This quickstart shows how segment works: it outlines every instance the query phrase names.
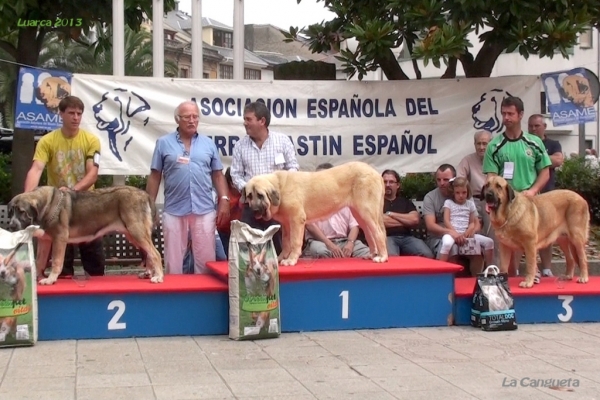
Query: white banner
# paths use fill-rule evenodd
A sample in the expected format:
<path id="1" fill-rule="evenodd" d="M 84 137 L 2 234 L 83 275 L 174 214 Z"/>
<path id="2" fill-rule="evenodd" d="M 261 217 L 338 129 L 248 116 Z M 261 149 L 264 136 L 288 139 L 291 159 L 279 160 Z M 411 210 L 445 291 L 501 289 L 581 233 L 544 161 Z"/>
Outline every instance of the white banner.
<path id="1" fill-rule="evenodd" d="M 320 163 L 330 162 L 336 165 L 352 160 L 368 162 L 378 170 L 393 169 L 400 173 L 433 171 L 442 163 L 458 164 L 462 157 L 474 151 L 473 133 L 484 128 L 496 134 L 503 131 L 500 103 L 506 95 L 519 96 L 525 103 L 525 118 L 540 111 L 540 83 L 537 76 L 457 79 L 437 79 L 402 81 L 252 81 L 202 80 L 138 77 L 120 77 L 89 75 L 73 75 L 72 94 L 81 98 L 86 106 L 81 127 L 100 136 L 102 148 L 101 174 L 130 175 L 147 175 L 156 139 L 175 130 L 174 108 L 183 101 L 195 98 L 200 108 L 199 133 L 213 138 L 225 165 L 229 166 L 234 143 L 246 134 L 243 125 L 243 108 L 246 103 L 262 99 L 272 112 L 270 130 L 288 134 L 295 145 L 301 169 L 312 170 Z"/>

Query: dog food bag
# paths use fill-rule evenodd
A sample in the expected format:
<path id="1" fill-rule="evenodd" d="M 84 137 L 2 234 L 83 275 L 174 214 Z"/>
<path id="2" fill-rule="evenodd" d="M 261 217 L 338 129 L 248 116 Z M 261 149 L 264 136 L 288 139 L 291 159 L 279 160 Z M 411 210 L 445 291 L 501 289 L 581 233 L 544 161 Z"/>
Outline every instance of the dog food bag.
<path id="1" fill-rule="evenodd" d="M 37 342 L 38 323 L 37 308 L 37 285 L 34 250 L 33 245 L 33 234 L 40 227 L 36 226 L 30 226 L 24 230 L 13 232 L 0 229 L 0 347 L 30 346 Z"/>
<path id="2" fill-rule="evenodd" d="M 486 331 L 492 331 L 513 330 L 517 329 L 516 314 L 514 308 L 514 301 L 508 283 L 508 273 L 499 273 L 499 269 L 495 266 L 488 266 L 484 272 L 477 275 L 473 298 L 471 314 L 471 326 L 479 327 Z"/>
<path id="3" fill-rule="evenodd" d="M 240 221 L 235 220 L 231 222 L 231 233 L 229 247 L 229 304 L 230 308 L 229 329 L 229 338 L 237 340 L 250 340 L 279 337 L 281 330 L 279 295 L 278 261 L 272 238 L 279 229 L 279 225 L 270 226 L 266 231 L 255 229 Z"/>

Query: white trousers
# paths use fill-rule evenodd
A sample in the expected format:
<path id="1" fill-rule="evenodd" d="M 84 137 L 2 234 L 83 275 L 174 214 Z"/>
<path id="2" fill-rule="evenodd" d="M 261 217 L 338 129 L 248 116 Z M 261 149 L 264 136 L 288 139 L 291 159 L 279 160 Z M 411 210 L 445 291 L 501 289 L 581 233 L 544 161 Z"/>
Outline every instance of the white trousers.
<path id="1" fill-rule="evenodd" d="M 194 274 L 205 274 L 209 272 L 206 266 L 207 262 L 216 260 L 215 247 L 215 240 L 216 212 L 214 211 L 204 215 L 200 215 L 174 216 L 163 212 L 163 219 L 164 255 L 166 267 L 166 273 L 171 274 L 183 274 L 183 260 L 187 247 L 189 235 L 191 235 L 192 248 L 194 260 Z"/>

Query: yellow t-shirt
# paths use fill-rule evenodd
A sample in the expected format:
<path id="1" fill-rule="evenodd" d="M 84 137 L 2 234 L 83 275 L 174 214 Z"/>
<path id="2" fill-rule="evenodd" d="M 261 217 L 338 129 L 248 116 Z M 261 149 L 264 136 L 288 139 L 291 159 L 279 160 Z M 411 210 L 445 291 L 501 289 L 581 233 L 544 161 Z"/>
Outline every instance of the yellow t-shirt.
<path id="1" fill-rule="evenodd" d="M 38 142 L 33 159 L 45 163 L 47 168 L 48 181 L 48 185 L 56 187 L 64 187 L 73 188 L 77 182 L 83 179 L 86 173 L 86 160 L 94 160 L 94 156 L 99 157 L 100 153 L 100 140 L 94 135 L 81 129 L 74 138 L 65 138 L 62 133 L 60 128 L 47 134 Z"/>

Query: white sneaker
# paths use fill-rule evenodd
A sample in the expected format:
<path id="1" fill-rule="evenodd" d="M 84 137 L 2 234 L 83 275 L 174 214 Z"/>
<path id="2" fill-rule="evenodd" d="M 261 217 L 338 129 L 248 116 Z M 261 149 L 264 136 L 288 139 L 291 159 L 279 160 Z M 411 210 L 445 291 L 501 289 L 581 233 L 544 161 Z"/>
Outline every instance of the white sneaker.
<path id="1" fill-rule="evenodd" d="M 554 276 L 551 269 L 543 269 L 542 274 L 542 276 L 547 277 L 552 277 Z"/>

